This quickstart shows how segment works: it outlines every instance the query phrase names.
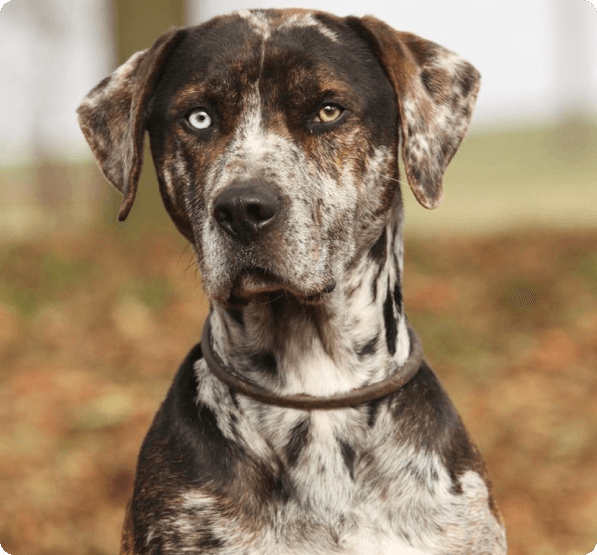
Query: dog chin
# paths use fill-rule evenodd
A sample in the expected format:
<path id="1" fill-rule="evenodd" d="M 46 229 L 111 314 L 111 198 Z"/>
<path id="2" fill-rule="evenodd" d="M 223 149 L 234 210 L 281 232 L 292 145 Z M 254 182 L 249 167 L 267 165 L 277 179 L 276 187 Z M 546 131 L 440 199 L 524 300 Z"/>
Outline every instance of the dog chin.
<path id="1" fill-rule="evenodd" d="M 303 304 L 321 304 L 329 293 L 335 289 L 335 280 L 319 288 L 308 289 L 289 283 L 285 280 L 266 270 L 258 268 L 252 268 L 241 271 L 233 283 L 226 304 L 246 304 L 253 300 L 263 301 L 267 302 L 277 298 L 291 298 Z"/>
<path id="2" fill-rule="evenodd" d="M 288 287 L 281 278 L 266 270 L 258 268 L 246 269 L 239 273 L 232 286 L 232 295 L 242 298 L 249 298 L 255 295 L 286 291 Z"/>

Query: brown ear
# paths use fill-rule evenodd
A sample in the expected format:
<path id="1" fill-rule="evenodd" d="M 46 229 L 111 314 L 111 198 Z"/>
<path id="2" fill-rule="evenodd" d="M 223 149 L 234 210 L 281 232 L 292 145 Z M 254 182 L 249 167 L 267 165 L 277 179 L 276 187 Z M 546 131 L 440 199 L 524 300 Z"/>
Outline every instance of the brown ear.
<path id="1" fill-rule="evenodd" d="M 403 159 L 409 184 L 417 200 L 425 207 L 430 209 L 439 206 L 443 197 L 442 182 L 444 171 L 457 150 L 466 133 L 480 85 L 480 74 L 472 65 L 454 53 L 430 41 L 421 38 L 413 34 L 397 31 L 374 17 L 368 16 L 361 18 L 349 18 L 348 22 L 368 43 L 383 67 L 395 91 L 400 119 L 400 131 Z"/>
<path id="2" fill-rule="evenodd" d="M 143 146 L 146 122 L 145 118 L 146 108 L 165 62 L 172 51 L 186 34 L 182 29 L 172 28 L 158 38 L 151 48 L 136 53 L 110 75 L 89 92 L 77 110 L 79 124 L 92 151 L 106 179 L 123 194 L 123 198 L 118 217 L 121 222 L 126 219 L 134 202 L 143 159 Z"/>

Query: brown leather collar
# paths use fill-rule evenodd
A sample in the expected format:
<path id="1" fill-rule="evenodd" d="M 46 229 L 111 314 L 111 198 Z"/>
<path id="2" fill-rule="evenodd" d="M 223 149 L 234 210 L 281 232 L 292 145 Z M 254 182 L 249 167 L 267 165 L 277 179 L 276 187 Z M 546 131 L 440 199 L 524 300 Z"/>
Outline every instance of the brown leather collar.
<path id="1" fill-rule="evenodd" d="M 303 410 L 324 409 L 335 409 L 351 407 L 384 397 L 398 390 L 410 381 L 420 368 L 423 356 L 422 346 L 419 337 L 412 328 L 408 327 L 411 349 L 409 357 L 405 363 L 387 378 L 377 383 L 347 392 L 325 397 L 317 397 L 305 394 L 298 394 L 286 396 L 271 392 L 237 374 L 231 372 L 224 368 L 216 359 L 211 349 L 211 331 L 210 320 L 208 316 L 203 328 L 201 343 L 202 352 L 210 371 L 219 379 L 227 385 L 241 393 L 264 403 L 283 407 Z"/>

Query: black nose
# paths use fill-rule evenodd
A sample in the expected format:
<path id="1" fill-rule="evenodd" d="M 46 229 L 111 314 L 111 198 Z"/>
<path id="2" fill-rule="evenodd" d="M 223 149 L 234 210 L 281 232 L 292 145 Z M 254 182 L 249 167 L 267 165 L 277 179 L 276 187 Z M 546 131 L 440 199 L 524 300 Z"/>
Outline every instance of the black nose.
<path id="1" fill-rule="evenodd" d="M 212 214 L 220 227 L 233 237 L 245 243 L 255 240 L 257 236 L 272 226 L 281 208 L 281 198 L 270 184 L 261 181 L 252 180 L 233 183 L 217 196 Z"/>

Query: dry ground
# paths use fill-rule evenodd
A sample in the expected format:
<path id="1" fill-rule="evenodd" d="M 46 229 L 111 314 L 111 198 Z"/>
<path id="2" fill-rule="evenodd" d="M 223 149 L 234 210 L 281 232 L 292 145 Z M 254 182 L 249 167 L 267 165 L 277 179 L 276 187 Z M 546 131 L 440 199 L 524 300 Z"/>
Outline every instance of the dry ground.
<path id="1" fill-rule="evenodd" d="M 0 250 L 0 544 L 11 555 L 106 555 L 116 553 L 124 507 L 131 490 L 134 464 L 139 445 L 181 359 L 198 339 L 206 308 L 190 250 L 170 234 L 148 234 L 125 238 L 115 232 L 96 229 L 77 237 L 53 236 Z M 507 525 L 512 555 L 582 555 L 591 552 L 597 541 L 597 233 L 528 231 L 475 238 L 438 236 L 406 241 L 405 300 L 408 314 L 422 338 L 427 356 L 444 382 L 486 458 Z"/>

